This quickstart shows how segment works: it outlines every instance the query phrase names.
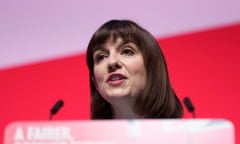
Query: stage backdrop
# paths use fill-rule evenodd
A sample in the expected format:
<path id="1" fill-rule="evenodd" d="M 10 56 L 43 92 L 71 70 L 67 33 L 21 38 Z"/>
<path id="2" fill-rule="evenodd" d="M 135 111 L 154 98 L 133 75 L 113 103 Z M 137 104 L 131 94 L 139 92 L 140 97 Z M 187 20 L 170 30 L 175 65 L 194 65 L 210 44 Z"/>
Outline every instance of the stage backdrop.
<path id="1" fill-rule="evenodd" d="M 199 0 L 195 1 L 187 0 L 181 1 L 175 0 L 163 2 L 159 1 L 130 1 L 124 0 L 118 1 L 104 0 L 100 1 L 86 0 L 77 1 L 73 0 L 54 0 L 50 1 L 46 0 L 37 1 L 25 0 L 0 0 L 0 94 L 1 98 L 0 105 L 0 140 L 3 140 L 4 129 L 10 122 L 21 121 L 48 120 L 50 109 L 57 100 L 62 99 L 65 103 L 61 111 L 52 119 L 57 120 L 72 120 L 89 119 L 90 106 L 88 73 L 85 58 L 85 51 L 90 38 L 93 33 L 101 24 L 110 19 L 129 19 L 133 20 L 151 32 L 157 39 L 166 57 L 172 84 L 176 92 L 180 99 L 186 96 L 190 97 L 196 108 L 196 113 L 198 118 L 223 118 L 231 120 L 235 126 L 236 130 L 237 144 L 240 144 L 240 119 L 238 110 L 239 108 L 240 70 L 239 66 L 240 58 L 240 1 L 234 0 L 227 1 L 221 0 Z M 184 118 L 191 118 L 191 115 L 185 110 Z"/>

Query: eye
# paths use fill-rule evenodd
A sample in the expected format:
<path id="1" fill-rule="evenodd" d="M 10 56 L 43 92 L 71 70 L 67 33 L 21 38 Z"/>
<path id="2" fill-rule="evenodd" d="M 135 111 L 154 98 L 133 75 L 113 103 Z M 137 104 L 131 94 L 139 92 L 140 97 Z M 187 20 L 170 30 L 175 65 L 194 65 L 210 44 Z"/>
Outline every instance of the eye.
<path id="1" fill-rule="evenodd" d="M 94 58 L 94 62 L 98 63 L 102 61 L 103 59 L 107 57 L 108 56 L 103 53 L 99 53 L 101 54 L 97 54 Z"/>
<path id="2" fill-rule="evenodd" d="M 121 53 L 122 55 L 131 56 L 135 53 L 134 52 L 133 50 L 129 48 L 126 48 L 122 50 Z"/>

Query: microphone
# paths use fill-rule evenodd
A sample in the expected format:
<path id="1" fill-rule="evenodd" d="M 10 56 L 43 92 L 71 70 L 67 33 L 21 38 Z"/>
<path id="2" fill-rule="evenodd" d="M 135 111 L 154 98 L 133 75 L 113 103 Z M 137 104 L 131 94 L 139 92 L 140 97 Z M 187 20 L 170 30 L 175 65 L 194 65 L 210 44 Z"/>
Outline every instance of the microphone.
<path id="1" fill-rule="evenodd" d="M 50 111 L 49 121 L 50 120 L 52 120 L 52 116 L 56 114 L 64 104 L 63 100 L 58 100 L 55 104 Z"/>
<path id="2" fill-rule="evenodd" d="M 184 103 L 187 109 L 191 114 L 192 112 L 192 118 L 196 118 L 195 109 L 189 97 L 185 97 L 183 100 Z"/>

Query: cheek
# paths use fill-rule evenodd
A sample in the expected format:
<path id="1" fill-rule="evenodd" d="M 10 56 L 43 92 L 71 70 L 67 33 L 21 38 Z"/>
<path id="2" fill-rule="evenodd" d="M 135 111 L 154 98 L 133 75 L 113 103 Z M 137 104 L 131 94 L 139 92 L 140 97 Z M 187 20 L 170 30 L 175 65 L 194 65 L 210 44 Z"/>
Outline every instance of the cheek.
<path id="1" fill-rule="evenodd" d="M 144 76 L 145 77 L 146 76 L 146 72 L 144 64 L 142 60 L 139 60 L 135 61 L 130 63 L 132 64 L 129 64 L 129 69 L 131 69 L 132 73 L 135 74 L 139 75 L 140 76 Z"/>
<path id="2" fill-rule="evenodd" d="M 104 77 L 103 70 L 101 67 L 97 66 L 95 67 L 94 68 L 94 82 L 96 86 L 97 87 L 100 83 L 100 81 L 101 83 L 104 79 L 103 75 Z"/>

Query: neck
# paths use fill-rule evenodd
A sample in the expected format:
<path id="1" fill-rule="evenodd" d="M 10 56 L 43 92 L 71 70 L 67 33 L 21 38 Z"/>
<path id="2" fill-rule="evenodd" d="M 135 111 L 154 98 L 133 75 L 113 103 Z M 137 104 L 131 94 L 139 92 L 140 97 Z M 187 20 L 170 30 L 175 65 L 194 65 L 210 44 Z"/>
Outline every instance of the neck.
<path id="1" fill-rule="evenodd" d="M 115 119 L 133 119 L 138 118 L 140 117 L 136 115 L 133 110 L 133 104 L 129 103 L 129 101 L 125 102 L 127 101 L 118 101 L 114 104 L 112 104 L 114 114 L 113 117 Z"/>

